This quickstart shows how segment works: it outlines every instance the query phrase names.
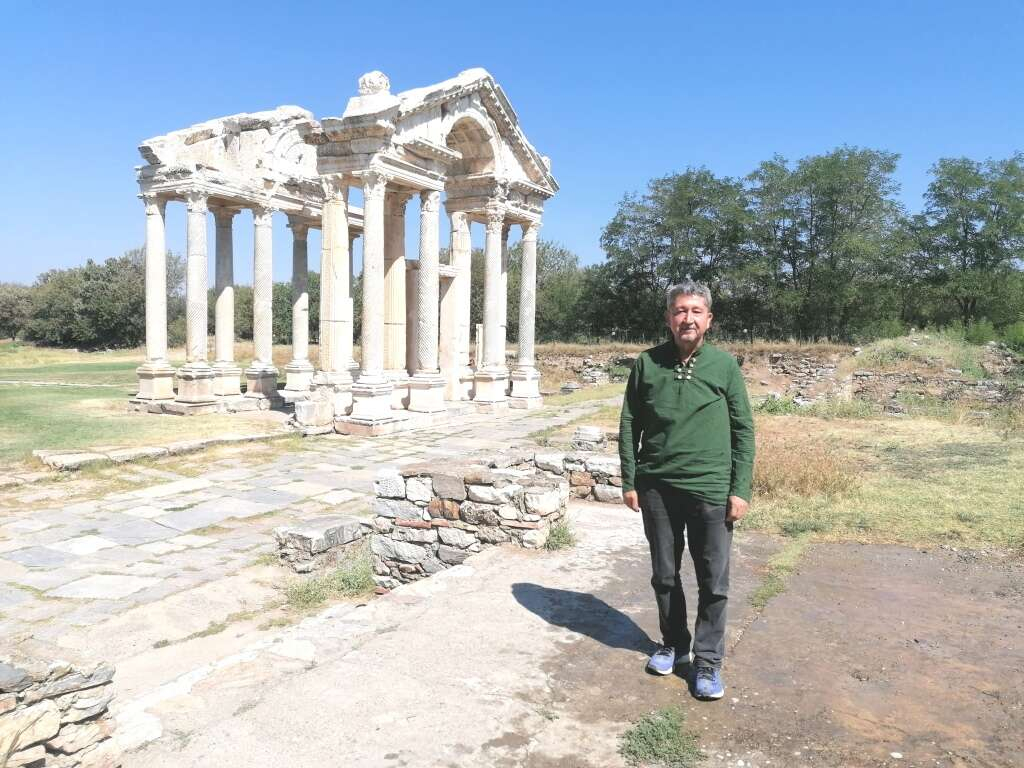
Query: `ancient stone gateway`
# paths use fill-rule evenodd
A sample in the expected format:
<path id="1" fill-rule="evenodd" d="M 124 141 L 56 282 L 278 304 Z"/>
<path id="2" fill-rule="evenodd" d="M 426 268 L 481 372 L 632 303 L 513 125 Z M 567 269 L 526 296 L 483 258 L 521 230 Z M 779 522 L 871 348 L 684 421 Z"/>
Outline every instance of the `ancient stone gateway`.
<path id="1" fill-rule="evenodd" d="M 150 411 L 186 413 L 266 407 L 279 396 L 296 401 L 299 422 L 336 424 L 339 431 L 387 432 L 411 413 L 441 414 L 453 403 L 466 400 L 484 408 L 539 407 L 541 400 L 534 356 L 536 241 L 544 204 L 558 189 L 547 160 L 528 141 L 502 89 L 484 69 L 471 69 L 437 85 L 393 94 L 383 72 L 366 73 L 342 116 L 318 120 L 298 106 L 219 118 L 145 141 L 139 149 L 147 163 L 136 170 L 146 211 L 146 361 L 138 368 L 139 390 L 134 402 Z M 174 200 L 187 205 L 186 363 L 176 371 L 167 358 L 165 205 Z M 293 352 L 280 393 L 272 357 L 272 259 L 271 218 L 274 212 L 286 213 L 293 236 Z M 244 207 L 254 213 L 253 362 L 244 372 L 234 362 L 232 219 Z M 511 372 L 506 362 L 508 236 L 512 225 L 523 229 L 518 358 Z M 479 354 L 471 357 L 470 307 L 471 223 L 485 225 L 484 320 Z M 319 360 L 315 369 L 309 355 L 306 234 L 318 226 L 322 230 Z M 211 211 L 216 219 L 215 360 L 207 360 L 207 216 Z M 361 361 L 353 358 L 352 245 L 363 236 Z M 419 259 L 405 260 L 405 209 L 413 194 L 420 197 Z M 452 226 L 447 262 L 440 260 L 439 224 L 441 195 Z M 363 210 L 348 202 L 352 186 L 363 189 Z"/>

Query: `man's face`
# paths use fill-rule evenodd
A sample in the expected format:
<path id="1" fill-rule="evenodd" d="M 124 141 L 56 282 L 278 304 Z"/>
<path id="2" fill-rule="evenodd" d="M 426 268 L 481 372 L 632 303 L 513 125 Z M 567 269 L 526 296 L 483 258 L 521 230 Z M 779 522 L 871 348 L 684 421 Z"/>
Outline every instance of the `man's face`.
<path id="1" fill-rule="evenodd" d="M 672 306 L 666 311 L 666 322 L 677 344 L 686 347 L 692 347 L 699 343 L 710 326 L 713 316 L 702 297 L 691 295 L 680 295 L 675 297 Z"/>

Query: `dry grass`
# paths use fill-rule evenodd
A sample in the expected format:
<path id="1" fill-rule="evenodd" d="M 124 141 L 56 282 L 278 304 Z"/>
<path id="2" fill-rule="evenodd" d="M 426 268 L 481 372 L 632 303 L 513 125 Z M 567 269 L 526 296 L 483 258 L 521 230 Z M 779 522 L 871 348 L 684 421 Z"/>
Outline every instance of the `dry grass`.
<path id="1" fill-rule="evenodd" d="M 754 492 L 757 497 L 767 499 L 795 496 L 811 497 L 819 495 L 829 497 L 849 491 L 858 485 L 855 476 L 850 472 L 849 463 L 836 449 L 816 436 L 789 430 L 779 430 L 777 421 L 759 420 L 754 473 Z"/>

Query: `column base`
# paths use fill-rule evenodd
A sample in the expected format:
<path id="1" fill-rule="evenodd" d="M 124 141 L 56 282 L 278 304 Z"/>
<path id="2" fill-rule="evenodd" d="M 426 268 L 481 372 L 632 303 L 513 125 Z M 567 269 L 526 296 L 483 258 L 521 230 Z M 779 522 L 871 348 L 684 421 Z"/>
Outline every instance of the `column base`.
<path id="1" fill-rule="evenodd" d="M 215 401 L 213 390 L 214 371 L 206 362 L 188 364 L 178 369 L 177 374 L 178 385 L 176 401 L 180 403 L 189 403 L 193 404 L 210 403 Z"/>
<path id="2" fill-rule="evenodd" d="M 481 403 L 494 403 L 506 401 L 506 393 L 508 378 L 507 372 L 503 369 L 498 368 L 494 369 L 484 369 L 477 371 L 474 377 L 474 401 Z"/>
<path id="3" fill-rule="evenodd" d="M 320 390 L 328 390 L 328 396 L 332 403 L 334 418 L 344 417 L 351 412 L 353 401 L 352 389 L 353 382 L 347 369 L 339 372 L 333 371 L 318 371 L 314 374 L 312 382 L 314 393 Z"/>
<path id="4" fill-rule="evenodd" d="M 410 379 L 407 371 L 403 369 L 390 369 L 384 371 L 384 375 L 393 385 L 391 407 L 397 410 L 404 410 L 408 408 L 410 400 Z"/>
<path id="5" fill-rule="evenodd" d="M 408 410 L 423 413 L 437 413 L 445 410 L 445 395 L 446 383 L 444 378 L 438 373 L 417 373 L 409 381 L 409 388 L 410 394 Z"/>
<path id="6" fill-rule="evenodd" d="M 138 393 L 135 399 L 142 400 L 171 400 L 175 399 L 174 383 L 175 371 L 174 367 L 165 362 L 148 362 L 136 369 L 138 380 Z"/>
<path id="7" fill-rule="evenodd" d="M 245 396 L 249 398 L 277 398 L 278 371 L 273 365 L 257 364 L 245 370 L 245 374 L 247 382 L 247 389 Z"/>
<path id="8" fill-rule="evenodd" d="M 314 377 L 314 369 L 308 360 L 293 360 L 285 366 L 286 382 L 284 389 L 290 391 L 309 391 Z"/>
<path id="9" fill-rule="evenodd" d="M 216 362 L 213 367 L 213 395 L 220 397 L 236 397 L 241 395 L 241 378 L 242 370 L 230 362 Z"/>
<path id="10" fill-rule="evenodd" d="M 392 382 L 380 376 L 359 381 L 352 385 L 351 391 L 353 400 L 352 410 L 349 418 L 352 422 L 370 424 L 384 422 L 395 419 L 392 409 L 393 386 Z"/>
<path id="11" fill-rule="evenodd" d="M 541 408 L 543 403 L 539 389 L 540 373 L 532 366 L 515 369 L 511 374 L 510 406 L 515 408 L 528 409 Z"/>

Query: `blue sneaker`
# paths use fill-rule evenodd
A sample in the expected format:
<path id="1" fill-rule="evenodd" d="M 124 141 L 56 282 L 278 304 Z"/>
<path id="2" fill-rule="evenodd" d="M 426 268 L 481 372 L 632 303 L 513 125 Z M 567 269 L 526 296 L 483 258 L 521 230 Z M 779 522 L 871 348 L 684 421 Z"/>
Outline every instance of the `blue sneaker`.
<path id="1" fill-rule="evenodd" d="M 696 671 L 696 675 L 694 687 L 694 694 L 696 698 L 704 700 L 716 700 L 723 697 L 725 689 L 722 681 L 720 669 L 709 667 L 698 667 Z"/>
<path id="2" fill-rule="evenodd" d="M 677 655 L 674 648 L 670 646 L 661 646 L 650 658 L 646 667 L 647 671 L 659 675 L 666 675 L 671 674 L 676 666 L 690 663 L 690 656 L 689 652 L 683 654 Z"/>

